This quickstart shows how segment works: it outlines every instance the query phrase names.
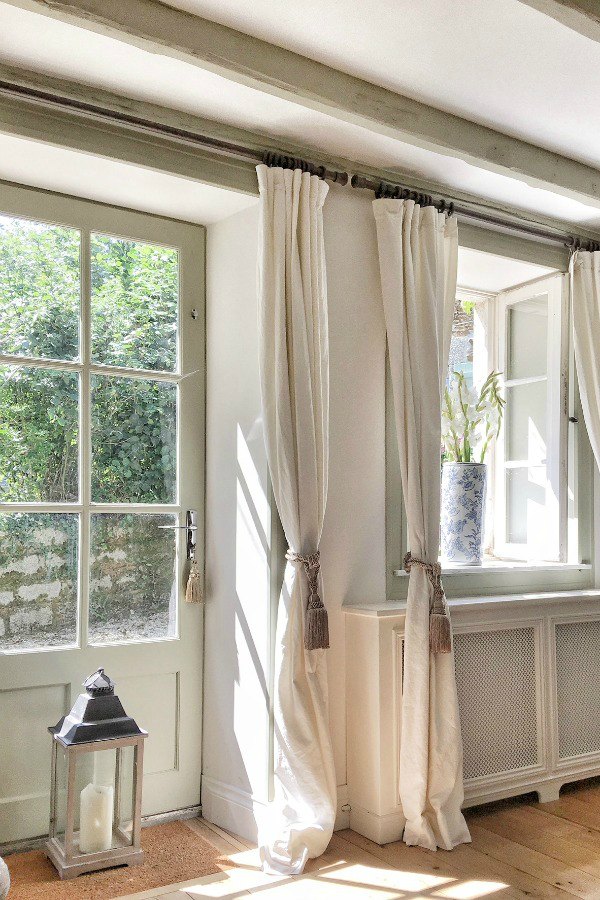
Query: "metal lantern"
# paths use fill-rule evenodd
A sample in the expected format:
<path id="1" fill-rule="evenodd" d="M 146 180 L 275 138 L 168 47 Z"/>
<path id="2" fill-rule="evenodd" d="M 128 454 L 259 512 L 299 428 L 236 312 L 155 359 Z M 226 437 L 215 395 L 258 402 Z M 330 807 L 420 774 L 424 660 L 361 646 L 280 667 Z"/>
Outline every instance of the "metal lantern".
<path id="1" fill-rule="evenodd" d="M 125 711 L 114 691 L 114 684 L 101 667 L 84 682 L 85 693 L 80 694 L 70 713 L 48 729 L 52 736 L 51 796 L 49 838 L 46 844 L 46 853 L 63 879 L 117 865 L 139 865 L 144 860 L 141 845 L 141 806 L 144 740 L 148 736 Z"/>

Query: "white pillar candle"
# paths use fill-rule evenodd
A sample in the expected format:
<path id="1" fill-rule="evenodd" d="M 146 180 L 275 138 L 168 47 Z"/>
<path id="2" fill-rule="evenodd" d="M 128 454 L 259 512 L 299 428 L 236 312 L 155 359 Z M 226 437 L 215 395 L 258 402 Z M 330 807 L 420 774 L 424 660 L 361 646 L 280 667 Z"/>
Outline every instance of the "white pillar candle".
<path id="1" fill-rule="evenodd" d="M 113 786 L 99 785 L 90 783 L 82 791 L 80 797 L 80 820 L 79 843 L 80 853 L 92 853 L 104 851 L 110 849 L 112 845 L 112 835 L 114 796 L 114 790 Z"/>

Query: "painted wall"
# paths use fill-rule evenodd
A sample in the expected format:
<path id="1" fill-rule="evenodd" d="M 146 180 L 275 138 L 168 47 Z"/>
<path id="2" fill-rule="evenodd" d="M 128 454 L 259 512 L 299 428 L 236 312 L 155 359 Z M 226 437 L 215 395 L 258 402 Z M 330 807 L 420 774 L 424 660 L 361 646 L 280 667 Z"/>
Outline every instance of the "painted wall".
<path id="1" fill-rule="evenodd" d="M 207 819 L 250 837 L 253 833 L 252 805 L 269 799 L 269 637 L 272 621 L 269 604 L 271 525 L 267 466 L 261 424 L 257 353 L 256 270 L 258 208 L 252 207 L 208 228 L 207 263 L 207 496 L 205 711 L 203 762 L 203 812 Z M 385 339 L 371 198 L 333 186 L 325 204 L 324 221 L 328 279 L 330 346 L 330 470 L 328 503 L 321 546 L 325 601 L 329 611 L 331 646 L 329 654 L 330 715 L 338 784 L 346 785 L 346 713 L 343 603 L 384 600 L 385 594 L 385 552 L 384 383 Z"/>

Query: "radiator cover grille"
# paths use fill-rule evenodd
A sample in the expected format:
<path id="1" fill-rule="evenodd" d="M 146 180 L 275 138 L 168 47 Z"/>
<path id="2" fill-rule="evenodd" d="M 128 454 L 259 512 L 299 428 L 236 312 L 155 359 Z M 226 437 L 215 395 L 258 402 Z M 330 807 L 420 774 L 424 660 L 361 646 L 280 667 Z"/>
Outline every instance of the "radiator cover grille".
<path id="1" fill-rule="evenodd" d="M 563 759 L 600 751 L 600 621 L 560 623 L 555 626 L 556 652 L 556 676 L 559 752 L 559 758 Z"/>
<path id="2" fill-rule="evenodd" d="M 532 626 L 456 634 L 454 640 L 456 675 L 464 749 L 464 776 L 465 780 L 528 768 L 539 764 L 536 683 L 535 634 Z"/>

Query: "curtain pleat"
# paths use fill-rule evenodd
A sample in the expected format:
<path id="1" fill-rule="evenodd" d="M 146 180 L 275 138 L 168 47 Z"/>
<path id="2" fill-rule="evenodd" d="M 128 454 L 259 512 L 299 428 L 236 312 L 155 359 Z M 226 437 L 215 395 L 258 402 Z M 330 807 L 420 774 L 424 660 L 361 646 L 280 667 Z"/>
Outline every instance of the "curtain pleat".
<path id="1" fill-rule="evenodd" d="M 458 248 L 456 221 L 437 213 L 433 207 L 422 208 L 409 200 L 374 200 L 382 289 L 402 480 L 411 555 L 428 563 L 437 563 L 439 547 L 440 505 L 441 400 L 447 370 L 455 292 Z M 463 800 L 462 747 L 453 653 L 429 653 L 429 618 L 432 590 L 424 569 L 413 564 L 410 572 L 405 629 L 399 784 L 401 802 L 406 820 L 404 842 L 434 850 L 438 847 L 449 849 L 471 838 L 460 808 Z"/>
<path id="2" fill-rule="evenodd" d="M 296 555 L 314 558 L 318 551 L 327 496 L 329 387 L 327 306 L 322 211 L 328 188 L 325 183 L 307 172 L 257 166 L 261 206 L 258 284 L 259 314 L 259 355 L 264 432 L 274 496 L 292 558 L 287 566 L 278 608 L 274 683 L 275 797 L 258 829 L 264 869 L 278 873 L 301 874 L 307 859 L 322 855 L 332 837 L 336 807 L 336 783 L 329 727 L 325 649 L 305 649 L 305 616 L 311 595 L 305 567 Z"/>
<path id="3" fill-rule="evenodd" d="M 600 466 L 600 252 L 577 251 L 572 262 L 572 299 L 575 357 L 582 408 L 587 429 L 597 466 Z"/>

